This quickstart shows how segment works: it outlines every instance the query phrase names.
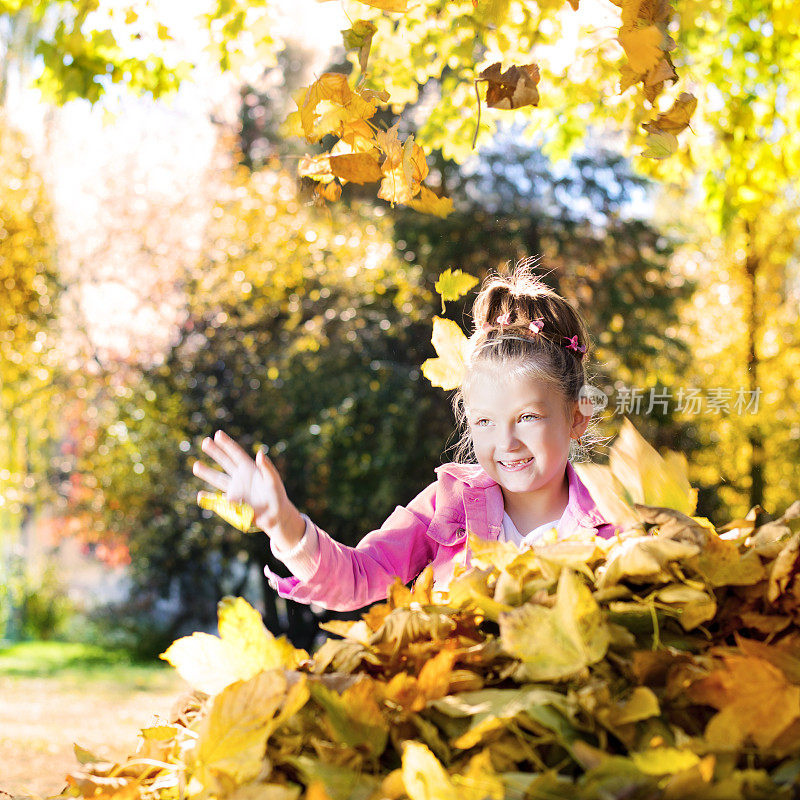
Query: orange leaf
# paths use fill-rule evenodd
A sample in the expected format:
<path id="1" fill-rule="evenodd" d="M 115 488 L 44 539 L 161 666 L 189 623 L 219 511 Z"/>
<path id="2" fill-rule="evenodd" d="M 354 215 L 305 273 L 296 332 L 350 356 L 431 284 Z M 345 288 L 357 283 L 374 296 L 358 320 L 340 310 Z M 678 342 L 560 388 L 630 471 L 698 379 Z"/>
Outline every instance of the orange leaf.
<path id="1" fill-rule="evenodd" d="M 667 112 L 659 114 L 655 121 L 643 125 L 644 129 L 650 131 L 662 131 L 677 134 L 681 132 L 686 128 L 697 105 L 697 99 L 690 93 L 682 92 Z"/>
<path id="2" fill-rule="evenodd" d="M 327 183 L 318 183 L 315 187 L 314 193 L 319 198 L 324 201 L 334 202 L 340 200 L 342 189 L 341 184 L 335 181 Z"/>
<path id="3" fill-rule="evenodd" d="M 331 171 L 339 179 L 359 184 L 363 184 L 381 180 L 382 172 L 377 160 L 376 154 L 370 153 L 354 153 L 352 154 L 331 155 L 329 159 Z"/>
<path id="4" fill-rule="evenodd" d="M 353 91 L 348 83 L 346 75 L 338 73 L 325 73 L 310 86 L 297 94 L 295 101 L 298 107 L 302 129 L 309 143 L 319 141 L 324 135 L 337 131 L 342 124 L 361 119 L 370 119 L 376 111 L 376 104 Z M 325 113 L 317 114 L 317 107 L 325 102 Z"/>
<path id="5" fill-rule="evenodd" d="M 638 74 L 644 74 L 656 65 L 663 56 L 662 42 L 663 38 L 661 31 L 654 25 L 649 25 L 645 27 L 630 27 L 624 26 L 619 30 L 618 40 L 625 52 L 631 67 Z"/>
<path id="6" fill-rule="evenodd" d="M 724 750 L 735 750 L 749 738 L 760 748 L 769 748 L 780 733 L 800 717 L 800 687 L 793 686 L 782 671 L 764 659 L 751 656 L 728 655 L 724 657 L 724 665 L 692 684 L 687 691 L 692 702 L 716 707 L 720 712 L 709 721 L 705 734 L 710 746 Z"/>
<path id="7" fill-rule="evenodd" d="M 450 678 L 457 653 L 450 649 L 440 651 L 434 658 L 426 662 L 420 671 L 418 680 L 420 690 L 428 701 L 441 698 L 448 694 L 450 683 Z"/>
<path id="8" fill-rule="evenodd" d="M 378 197 L 388 201 L 392 204 L 399 203 L 408 204 L 415 195 L 419 193 L 421 181 L 428 175 L 428 169 L 424 153 L 421 147 L 412 141 L 410 147 L 404 144 L 402 161 L 399 165 L 387 167 L 386 161 L 382 167 L 384 174 Z"/>

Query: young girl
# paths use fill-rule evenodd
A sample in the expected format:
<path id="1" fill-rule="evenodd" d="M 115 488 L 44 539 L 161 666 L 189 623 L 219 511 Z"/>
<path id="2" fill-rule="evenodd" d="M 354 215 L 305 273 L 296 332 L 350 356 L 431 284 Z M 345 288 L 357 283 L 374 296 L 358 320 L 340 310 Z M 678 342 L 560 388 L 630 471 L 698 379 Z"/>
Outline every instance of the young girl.
<path id="1" fill-rule="evenodd" d="M 460 456 L 474 456 L 473 463 L 447 463 L 436 470 L 438 478 L 405 507 L 397 507 L 380 529 L 367 535 L 354 549 L 338 543 L 297 510 L 287 496 L 280 475 L 261 451 L 254 460 L 235 442 L 220 430 L 201 447 L 225 472 L 197 462 L 193 473 L 227 495 L 228 500 L 248 502 L 255 511 L 254 523 L 270 536 L 272 553 L 286 564 L 295 577 L 282 578 L 266 570 L 280 596 L 337 610 L 353 610 L 383 598 L 396 575 L 406 584 L 432 563 L 435 589 L 446 589 L 456 563 L 468 560 L 467 531 L 485 539 L 510 541 L 524 548 L 555 527 L 560 537 L 583 527 L 605 538 L 614 534 L 614 527 L 605 522 L 568 459 L 572 440 L 580 441 L 590 420 L 578 398 L 585 381 L 584 361 L 590 342 L 582 318 L 564 299 L 523 268 L 509 277 L 495 276 L 485 282 L 474 304 L 474 326 L 463 384 L 454 403 L 462 430 Z"/>

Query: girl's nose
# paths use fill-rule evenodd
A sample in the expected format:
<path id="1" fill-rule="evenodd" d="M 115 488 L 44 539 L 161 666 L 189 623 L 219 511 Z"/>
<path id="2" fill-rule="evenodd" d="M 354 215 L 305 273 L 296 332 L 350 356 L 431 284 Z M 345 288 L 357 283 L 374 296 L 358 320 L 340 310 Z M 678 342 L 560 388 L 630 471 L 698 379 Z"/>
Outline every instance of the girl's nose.
<path id="1" fill-rule="evenodd" d="M 516 435 L 516 431 L 512 426 L 502 431 L 500 435 L 500 446 L 509 451 L 512 451 L 518 448 L 520 444 L 520 440 Z"/>

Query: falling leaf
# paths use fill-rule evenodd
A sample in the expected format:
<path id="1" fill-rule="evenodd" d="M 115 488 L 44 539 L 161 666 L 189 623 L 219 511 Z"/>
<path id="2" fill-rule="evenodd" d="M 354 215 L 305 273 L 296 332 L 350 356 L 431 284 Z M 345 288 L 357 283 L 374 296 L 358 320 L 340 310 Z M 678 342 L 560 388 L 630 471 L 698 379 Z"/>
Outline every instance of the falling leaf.
<path id="1" fill-rule="evenodd" d="M 376 26 L 371 22 L 367 20 L 356 20 L 349 29 L 342 31 L 344 46 L 346 50 L 359 50 L 359 64 L 362 74 L 367 71 L 368 60 L 373 36 L 376 30 Z"/>
<path id="2" fill-rule="evenodd" d="M 638 74 L 643 74 L 658 64 L 663 54 L 663 34 L 656 25 L 649 25 L 642 27 L 634 27 L 624 26 L 619 30 L 618 40 L 625 52 L 631 67 Z"/>
<path id="3" fill-rule="evenodd" d="M 393 204 L 397 203 L 408 204 L 415 195 L 419 193 L 421 181 L 428 175 L 428 169 L 423 150 L 410 137 L 403 146 L 402 159 L 398 165 L 383 163 L 382 168 L 384 175 L 378 195 L 379 198 L 386 200 Z"/>
<path id="4" fill-rule="evenodd" d="M 427 187 L 421 184 L 419 195 L 411 199 L 408 204 L 412 208 L 421 213 L 429 213 L 440 218 L 446 218 L 453 210 L 453 202 L 451 198 L 445 197 L 439 197 Z"/>
<path id="5" fill-rule="evenodd" d="M 381 180 L 382 172 L 375 153 L 351 153 L 353 154 L 331 155 L 328 160 L 332 174 L 342 180 L 358 184 L 363 184 Z"/>
<path id="6" fill-rule="evenodd" d="M 369 6 L 380 9 L 387 12 L 406 13 L 408 9 L 408 4 L 409 0 L 359 0 L 359 1 Z"/>
<path id="7" fill-rule="evenodd" d="M 454 301 L 459 299 L 474 287 L 478 282 L 477 278 L 459 269 L 454 270 L 448 269 L 439 275 L 434 288 L 440 294 L 442 302 L 442 310 L 444 313 L 444 305 L 445 301 Z"/>
<path id="8" fill-rule="evenodd" d="M 678 141 L 675 134 L 655 128 L 652 128 L 646 139 L 647 148 L 640 154 L 644 157 L 659 159 L 664 159 L 674 154 L 678 148 Z"/>
<path id="9" fill-rule="evenodd" d="M 692 94 L 683 92 L 676 99 L 668 111 L 659 114 L 654 122 L 648 123 L 643 126 L 647 131 L 664 132 L 678 134 L 687 127 L 697 105 L 697 100 Z"/>
<path id="10" fill-rule="evenodd" d="M 249 504 L 242 502 L 230 502 L 223 493 L 216 493 L 200 491 L 197 496 L 197 502 L 200 507 L 218 514 L 222 519 L 243 532 L 252 532 L 260 530 L 253 526 L 254 510 Z"/>
<path id="11" fill-rule="evenodd" d="M 479 74 L 478 80 L 488 81 L 486 100 L 487 107 L 510 110 L 530 105 L 538 106 L 539 94 L 536 87 L 540 79 L 539 68 L 535 63 L 521 66 L 513 65 L 501 73 L 501 62 L 496 62 L 485 69 Z"/>
<path id="12" fill-rule="evenodd" d="M 469 341 L 457 324 L 450 320 L 434 317 L 433 325 L 432 342 L 437 354 L 436 358 L 427 359 L 422 365 L 421 369 L 423 374 L 433 386 L 437 386 L 447 391 L 458 387 L 462 383 L 466 366 L 465 362 Z"/>
<path id="13" fill-rule="evenodd" d="M 325 135 L 336 131 L 345 123 L 372 118 L 377 108 L 375 101 L 365 99 L 358 91 L 351 90 L 346 75 L 339 73 L 325 73 L 309 87 L 299 90 L 295 98 L 298 109 L 300 123 L 307 141 L 313 143 L 318 141 Z M 324 103 L 324 113 L 318 115 L 317 108 Z"/>

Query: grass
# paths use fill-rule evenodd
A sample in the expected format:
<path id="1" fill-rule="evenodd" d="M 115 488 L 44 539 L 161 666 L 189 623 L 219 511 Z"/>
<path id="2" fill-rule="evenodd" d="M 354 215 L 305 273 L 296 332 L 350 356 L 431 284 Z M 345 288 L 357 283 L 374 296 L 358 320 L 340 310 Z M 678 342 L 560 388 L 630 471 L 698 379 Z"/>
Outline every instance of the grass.
<path id="1" fill-rule="evenodd" d="M 171 685 L 172 671 L 164 662 L 155 660 L 144 662 L 133 661 L 127 651 L 88 644 L 52 641 L 0 642 L 0 675 L 7 677 L 28 678 L 58 678 L 67 682 L 79 684 L 86 681 L 97 681 L 113 683 L 135 689 L 157 689 Z"/>

